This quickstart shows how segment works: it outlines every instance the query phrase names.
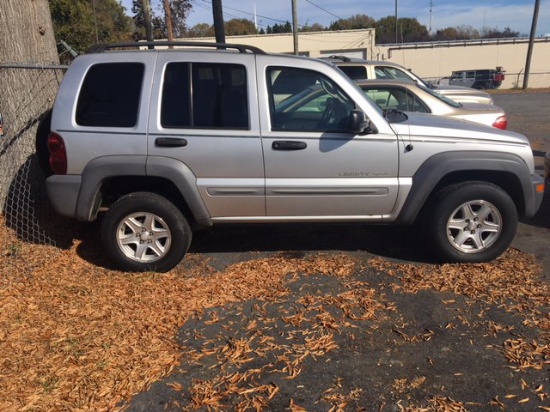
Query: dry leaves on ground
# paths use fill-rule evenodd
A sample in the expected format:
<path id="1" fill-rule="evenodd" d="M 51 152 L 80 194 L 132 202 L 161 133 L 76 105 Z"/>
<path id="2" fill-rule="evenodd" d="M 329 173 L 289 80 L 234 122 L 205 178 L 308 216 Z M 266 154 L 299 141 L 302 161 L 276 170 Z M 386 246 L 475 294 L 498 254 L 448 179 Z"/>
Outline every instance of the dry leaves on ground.
<path id="1" fill-rule="evenodd" d="M 0 273 L 0 410 L 13 411 L 57 410 L 90 411 L 114 411 L 132 396 L 167 374 L 179 363 L 180 352 L 174 338 L 178 328 L 192 315 L 206 308 L 252 298 L 269 299 L 286 293 L 285 285 L 291 275 L 318 273 L 344 276 L 354 270 L 356 264 L 347 256 L 314 256 L 303 259 L 270 258 L 235 264 L 220 273 L 198 263 L 195 271 L 175 270 L 167 274 L 130 274 L 103 269 L 81 259 L 76 252 L 77 242 L 71 250 L 63 251 L 50 246 L 32 245 L 14 242 L 15 234 L 1 225 L 2 235 Z"/>

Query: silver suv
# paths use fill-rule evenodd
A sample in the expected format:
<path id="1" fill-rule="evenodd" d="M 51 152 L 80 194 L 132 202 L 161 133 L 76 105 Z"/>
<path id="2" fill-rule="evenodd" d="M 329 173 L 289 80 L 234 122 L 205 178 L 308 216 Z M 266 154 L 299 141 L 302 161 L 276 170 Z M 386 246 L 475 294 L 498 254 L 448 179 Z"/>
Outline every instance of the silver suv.
<path id="1" fill-rule="evenodd" d="M 331 56 L 327 58 L 321 58 L 331 62 L 337 66 L 351 78 L 355 80 L 366 79 L 388 79 L 412 81 L 423 85 L 459 103 L 472 103 L 493 104 L 493 100 L 490 94 L 481 90 L 475 90 L 469 87 L 465 87 L 453 85 L 436 85 L 425 81 L 409 70 L 398 64 L 386 61 L 372 61 L 342 56 Z"/>
<path id="2" fill-rule="evenodd" d="M 228 44 L 156 43 L 141 51 L 134 43 L 99 47 L 75 60 L 66 73 L 54 105 L 48 139 L 50 173 L 46 185 L 53 207 L 62 215 L 88 222 L 102 217 L 101 233 L 104 249 L 121 269 L 131 271 L 167 271 L 179 263 L 190 246 L 193 230 L 219 224 L 313 222 L 363 222 L 417 225 L 442 261 L 479 262 L 494 259 L 506 249 L 514 237 L 518 215 L 533 216 L 541 202 L 544 186 L 542 178 L 535 173 L 532 151 L 525 136 L 467 122 L 430 115 L 379 110 L 347 76 L 328 62 L 294 56 L 265 54 L 257 48 Z M 158 49 L 169 44 L 173 49 Z"/>

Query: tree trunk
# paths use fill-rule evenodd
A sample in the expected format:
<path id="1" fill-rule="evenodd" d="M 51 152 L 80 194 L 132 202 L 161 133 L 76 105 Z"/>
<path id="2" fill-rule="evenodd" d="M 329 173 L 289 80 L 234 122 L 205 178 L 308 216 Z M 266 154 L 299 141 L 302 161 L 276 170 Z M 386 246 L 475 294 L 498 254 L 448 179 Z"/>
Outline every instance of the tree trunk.
<path id="1" fill-rule="evenodd" d="M 43 239 L 43 235 L 37 235 L 32 231 L 35 224 L 34 209 L 37 200 L 32 191 L 41 185 L 37 181 L 35 150 L 35 137 L 38 124 L 52 106 L 63 72 L 59 70 L 38 69 L 19 66 L 41 66 L 58 65 L 59 61 L 48 2 L 47 0 L 0 0 L 0 111 L 2 115 L 4 136 L 0 138 L 0 206 L 9 226 L 26 231 L 20 234 L 35 240 Z M 18 219 L 25 221 L 22 226 Z"/>
<path id="2" fill-rule="evenodd" d="M 150 42 L 154 41 L 153 29 L 152 22 L 152 15 L 150 1 L 148 0 L 141 0 L 142 4 L 142 9 L 146 34 L 146 38 L 148 42 Z M 150 46 L 148 47 L 151 49 L 154 47 Z"/>
<path id="3" fill-rule="evenodd" d="M 173 29 L 172 18 L 171 7 L 170 0 L 164 0 L 165 19 L 167 30 L 167 35 L 168 41 L 173 41 L 174 39 Z"/>

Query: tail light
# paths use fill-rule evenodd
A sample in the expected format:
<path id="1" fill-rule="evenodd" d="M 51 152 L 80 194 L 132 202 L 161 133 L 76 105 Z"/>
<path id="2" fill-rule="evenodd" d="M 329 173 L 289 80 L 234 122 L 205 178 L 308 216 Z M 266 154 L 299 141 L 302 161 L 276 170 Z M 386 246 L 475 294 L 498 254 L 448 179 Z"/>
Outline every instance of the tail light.
<path id="1" fill-rule="evenodd" d="M 505 78 L 505 77 L 504 73 L 496 73 L 494 77 L 495 81 L 499 82 L 503 82 Z"/>
<path id="2" fill-rule="evenodd" d="M 65 146 L 64 142 L 61 136 L 53 132 L 48 135 L 48 149 L 50 153 L 49 162 L 50 167 L 53 173 L 56 174 L 63 175 L 67 173 L 67 158 Z"/>
<path id="3" fill-rule="evenodd" d="M 505 115 L 503 116 L 498 117 L 492 125 L 494 127 L 499 129 L 506 130 L 507 128 L 508 121 L 506 116 Z"/>

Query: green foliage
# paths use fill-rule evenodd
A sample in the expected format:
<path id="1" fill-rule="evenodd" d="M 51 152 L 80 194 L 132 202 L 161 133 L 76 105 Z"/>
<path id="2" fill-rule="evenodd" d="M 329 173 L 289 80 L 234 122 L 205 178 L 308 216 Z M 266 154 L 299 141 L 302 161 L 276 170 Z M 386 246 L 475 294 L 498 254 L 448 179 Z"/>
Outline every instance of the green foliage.
<path id="1" fill-rule="evenodd" d="M 225 33 L 227 36 L 242 35 L 257 34 L 258 32 L 255 25 L 251 20 L 245 19 L 232 19 L 225 23 Z"/>
<path id="2" fill-rule="evenodd" d="M 186 25 L 186 19 L 192 7 L 190 0 L 170 0 L 170 9 L 174 38 L 179 38 L 188 36 L 188 29 Z M 164 39 L 168 38 L 167 27 L 163 0 L 159 0 L 155 2 L 151 1 L 151 7 L 153 31 L 153 37 L 156 39 Z M 133 37 L 137 40 L 142 40 L 146 38 L 144 20 L 141 0 L 133 0 L 132 10 L 135 28 Z"/>
<path id="3" fill-rule="evenodd" d="M 188 33 L 189 37 L 215 37 L 214 26 L 206 23 L 199 23 L 189 29 Z"/>
<path id="4" fill-rule="evenodd" d="M 330 30 L 353 30 L 371 28 L 375 27 L 376 21 L 371 17 L 367 15 L 363 14 L 357 14 L 345 19 L 340 19 L 335 22 L 331 23 L 329 27 Z"/>
<path id="5" fill-rule="evenodd" d="M 497 28 L 484 28 L 482 32 L 479 31 L 471 26 L 462 25 L 457 27 L 448 27 L 437 31 L 433 36 L 433 40 L 441 41 L 462 40 L 468 40 L 484 38 L 502 38 L 519 37 L 521 33 L 511 30 L 508 26 L 504 30 L 500 30 Z"/>
<path id="6" fill-rule="evenodd" d="M 267 26 L 266 31 L 267 34 L 286 33 L 291 33 L 292 31 L 292 27 L 291 23 L 288 21 L 284 24 L 275 24 L 272 26 Z"/>
<path id="7" fill-rule="evenodd" d="M 442 29 L 438 30 L 433 36 L 434 40 L 444 41 L 447 40 L 457 40 L 476 39 L 481 37 L 480 32 L 476 29 L 471 26 L 462 25 L 462 26 L 453 27 L 449 27 Z"/>
<path id="8" fill-rule="evenodd" d="M 324 26 L 318 23 L 314 23 L 311 25 L 307 24 L 299 28 L 299 31 L 302 32 L 315 32 L 324 31 L 328 29 Z"/>
<path id="9" fill-rule="evenodd" d="M 396 33 L 397 35 L 397 42 L 402 43 L 424 41 L 431 40 L 427 29 L 424 25 L 420 24 L 416 18 L 397 18 L 397 34 L 396 31 L 396 23 L 395 16 L 388 16 L 378 20 L 375 25 L 376 33 L 376 42 L 380 44 L 389 43 L 396 43 Z"/>
<path id="10" fill-rule="evenodd" d="M 132 28 L 132 19 L 126 16 L 124 8 L 115 0 L 48 0 L 57 44 L 63 41 L 78 53 L 82 53 L 95 43 L 107 43 L 131 40 Z"/>

